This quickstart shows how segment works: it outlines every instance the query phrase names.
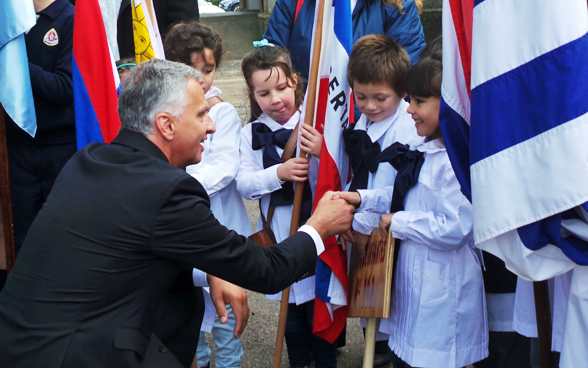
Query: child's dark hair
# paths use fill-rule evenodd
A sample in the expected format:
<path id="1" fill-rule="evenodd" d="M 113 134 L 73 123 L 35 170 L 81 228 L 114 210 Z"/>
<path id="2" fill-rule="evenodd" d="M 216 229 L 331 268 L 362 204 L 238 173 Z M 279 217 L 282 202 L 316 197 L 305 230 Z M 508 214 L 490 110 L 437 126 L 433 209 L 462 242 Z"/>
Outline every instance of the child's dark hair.
<path id="1" fill-rule="evenodd" d="M 179 23 L 173 26 L 168 32 L 164 42 L 164 49 L 167 60 L 183 63 L 190 66 L 192 62 L 191 57 L 193 52 L 203 53 L 205 48 L 211 49 L 217 69 L 221 62 L 223 51 L 222 41 L 219 35 L 213 30 L 194 21 L 188 21 Z"/>
<path id="2" fill-rule="evenodd" d="M 442 68 L 442 45 L 441 36 L 429 43 L 421 55 L 420 59 L 412 68 L 408 74 L 407 81 L 407 90 L 409 95 L 423 98 L 432 97 L 441 98 Z"/>
<path id="3" fill-rule="evenodd" d="M 254 96 L 255 88 L 252 83 L 252 74 L 257 71 L 262 70 L 270 70 L 272 74 L 275 68 L 280 68 L 284 73 L 288 82 L 288 86 L 295 88 L 295 100 L 296 108 L 299 108 L 303 101 L 304 97 L 304 80 L 298 73 L 293 70 L 292 64 L 289 53 L 286 49 L 278 46 L 273 47 L 267 46 L 258 47 L 253 51 L 246 55 L 242 62 L 242 72 L 247 85 L 248 93 L 250 101 L 251 114 L 249 122 L 253 122 L 263 113 Z M 295 86 L 290 84 L 297 80 Z"/>
<path id="4" fill-rule="evenodd" d="M 127 57 L 129 58 L 124 58 L 116 62 L 116 67 L 120 77 L 122 78 L 130 69 L 136 66 L 136 61 L 134 57 Z"/>
<path id="5" fill-rule="evenodd" d="M 410 59 L 407 52 L 396 42 L 391 38 L 381 34 L 372 34 L 360 38 L 354 45 L 349 60 L 347 73 L 349 82 L 352 87 L 354 82 L 365 84 L 378 84 L 382 82 L 386 83 L 402 98 L 406 93 L 406 88 L 405 83 L 407 74 L 411 66 Z"/>

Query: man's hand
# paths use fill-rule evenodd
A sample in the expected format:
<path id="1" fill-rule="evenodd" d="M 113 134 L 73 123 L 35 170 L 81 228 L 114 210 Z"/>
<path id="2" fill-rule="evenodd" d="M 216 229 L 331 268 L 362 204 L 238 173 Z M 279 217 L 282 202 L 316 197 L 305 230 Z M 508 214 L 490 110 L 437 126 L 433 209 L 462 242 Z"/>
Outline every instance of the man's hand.
<path id="1" fill-rule="evenodd" d="M 355 241 L 354 243 L 357 247 L 362 258 L 365 257 L 366 253 L 367 246 L 370 236 L 371 235 L 366 235 L 362 233 L 355 231 L 354 230 L 353 234 Z"/>
<path id="2" fill-rule="evenodd" d="M 236 323 L 234 331 L 234 337 L 239 338 L 243 332 L 247 323 L 249 315 L 249 310 L 247 300 L 247 296 L 244 290 L 240 287 L 208 274 L 207 277 L 208 283 L 210 287 L 210 295 L 218 314 L 220 320 L 224 325 L 228 320 L 228 315 L 226 307 L 226 304 L 230 304 L 236 319 Z"/>
<path id="3" fill-rule="evenodd" d="M 335 196 L 336 193 L 328 191 L 320 200 L 312 216 L 307 222 L 306 224 L 312 226 L 319 234 L 324 239 L 334 235 L 343 233 L 350 229 L 353 219 L 353 215 L 355 208 L 343 199 Z"/>

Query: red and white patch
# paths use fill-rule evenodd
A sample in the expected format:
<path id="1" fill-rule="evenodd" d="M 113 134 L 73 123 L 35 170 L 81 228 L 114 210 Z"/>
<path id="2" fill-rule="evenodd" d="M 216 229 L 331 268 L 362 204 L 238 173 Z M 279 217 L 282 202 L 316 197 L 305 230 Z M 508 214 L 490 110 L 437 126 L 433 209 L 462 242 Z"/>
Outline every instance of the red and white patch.
<path id="1" fill-rule="evenodd" d="M 43 39 L 43 41 L 46 45 L 50 46 L 54 46 L 58 44 L 59 42 L 58 34 L 54 28 L 51 28 L 45 35 Z"/>

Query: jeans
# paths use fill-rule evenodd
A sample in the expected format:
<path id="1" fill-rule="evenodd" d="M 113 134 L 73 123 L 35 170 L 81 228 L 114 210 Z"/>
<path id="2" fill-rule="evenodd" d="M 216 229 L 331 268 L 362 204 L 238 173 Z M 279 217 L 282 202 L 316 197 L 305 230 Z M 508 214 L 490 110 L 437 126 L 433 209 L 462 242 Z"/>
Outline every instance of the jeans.
<path id="1" fill-rule="evenodd" d="M 226 324 L 221 324 L 218 315 L 216 316 L 212 331 L 213 341 L 216 347 L 215 356 L 216 358 L 215 363 L 217 368 L 241 368 L 241 358 L 243 351 L 241 343 L 239 339 L 235 339 L 233 335 L 233 331 L 235 327 L 236 320 L 233 311 L 227 304 L 228 320 Z M 205 333 L 201 331 L 198 344 L 197 353 L 198 367 L 206 366 L 210 360 L 211 352 L 209 345 L 205 338 Z"/>
<path id="2" fill-rule="evenodd" d="M 291 368 L 309 366 L 314 357 L 316 368 L 335 368 L 337 365 L 336 357 L 337 353 L 337 346 L 336 342 L 332 344 L 312 333 L 314 308 L 314 300 L 299 305 L 293 304 L 288 304 L 288 314 L 286 324 L 285 336 L 290 366 Z"/>

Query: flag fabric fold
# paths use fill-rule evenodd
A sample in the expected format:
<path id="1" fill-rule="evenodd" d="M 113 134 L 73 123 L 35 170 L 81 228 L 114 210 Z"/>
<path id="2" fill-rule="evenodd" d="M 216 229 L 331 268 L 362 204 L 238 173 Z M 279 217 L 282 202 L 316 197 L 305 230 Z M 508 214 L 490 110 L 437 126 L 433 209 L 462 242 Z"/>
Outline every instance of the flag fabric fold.
<path id="1" fill-rule="evenodd" d="M 120 122 L 117 109 L 118 97 L 117 90 L 120 86 L 120 82 L 108 43 L 101 11 L 97 0 L 86 0 L 77 3 L 75 8 L 73 49 L 72 66 L 77 145 L 79 149 L 93 142 L 104 142 L 109 143 L 118 133 L 120 126 Z"/>
<path id="2" fill-rule="evenodd" d="M 36 117 L 28 64 L 28 60 L 25 41 L 25 33 L 35 25 L 36 21 L 34 6 L 32 0 L 8 0 L 0 2 L 0 86 L 0 102 L 6 112 L 17 125 L 29 134 L 34 137 L 36 132 Z"/>
<path id="3" fill-rule="evenodd" d="M 326 191 L 330 190 L 339 191 L 345 186 L 348 177 L 349 160 L 344 150 L 342 131 L 353 119 L 353 107 L 351 90 L 347 78 L 347 65 L 352 46 L 352 34 L 350 1 L 345 0 L 325 1 L 325 7 L 322 38 L 322 52 L 315 118 L 315 128 L 323 134 L 323 140 L 315 198 L 315 206 Z M 346 254 L 340 248 L 334 236 L 325 240 L 325 250 L 317 260 L 315 309 L 313 330 L 315 334 L 330 342 L 334 342 L 344 328 L 348 312 L 348 283 Z"/>
<path id="4" fill-rule="evenodd" d="M 562 230 L 570 221 L 582 222 L 581 209 L 588 201 L 588 186 L 581 184 L 588 182 L 588 145 L 585 138 L 588 133 L 588 69 L 584 66 L 588 53 L 588 14 L 586 0 L 567 1 L 565 5 L 545 0 L 524 0 L 513 2 L 494 0 L 445 0 L 443 6 L 443 80 L 440 122 L 450 159 L 464 192 L 472 200 L 474 215 L 474 238 L 477 246 L 502 258 L 510 269 L 522 276 L 535 280 L 543 280 L 566 272 L 577 265 L 588 265 L 588 239 L 576 233 Z"/>

